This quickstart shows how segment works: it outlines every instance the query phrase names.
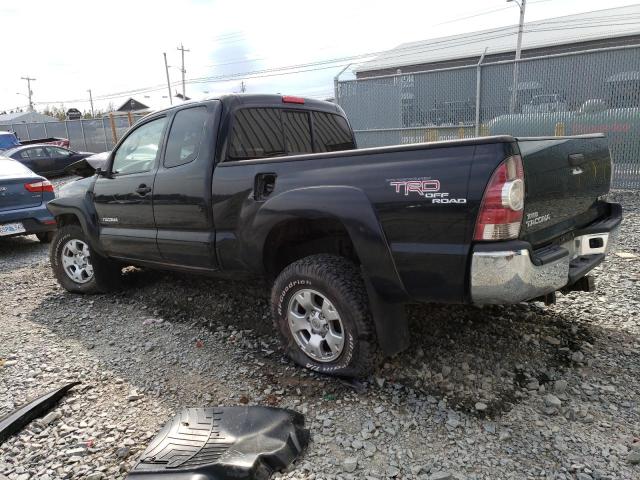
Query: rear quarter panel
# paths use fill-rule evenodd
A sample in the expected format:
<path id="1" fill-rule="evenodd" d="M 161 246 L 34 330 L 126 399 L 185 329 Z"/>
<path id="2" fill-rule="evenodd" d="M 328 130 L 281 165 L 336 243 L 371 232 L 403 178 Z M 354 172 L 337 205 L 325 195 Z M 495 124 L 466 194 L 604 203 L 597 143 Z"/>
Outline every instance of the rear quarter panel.
<path id="1" fill-rule="evenodd" d="M 460 303 L 468 300 L 467 284 L 468 260 L 476 217 L 485 187 L 492 172 L 511 148 L 509 144 L 496 144 L 460 145 L 425 150 L 407 157 L 401 165 L 389 166 L 394 175 L 435 180 L 439 182 L 439 194 L 448 194 L 442 200 L 431 198 L 428 191 L 423 196 L 414 191 L 398 191 L 387 186 L 376 189 L 371 197 L 381 221 L 403 282 L 411 298 L 421 301 L 451 303 Z M 445 199 L 457 201 L 452 203 L 443 203 Z"/>
<path id="2" fill-rule="evenodd" d="M 240 244 L 252 241 L 250 226 L 261 205 L 252 196 L 255 177 L 261 173 L 275 173 L 277 177 L 275 189 L 270 198 L 291 190 L 307 187 L 340 186 L 356 187 L 366 195 L 381 225 L 402 283 L 408 295 L 414 300 L 459 303 L 466 299 L 467 260 L 477 209 L 490 174 L 504 156 L 506 147 L 503 143 L 479 144 L 467 143 L 444 146 L 418 146 L 390 149 L 373 149 L 327 155 L 321 154 L 281 159 L 239 162 L 219 165 L 216 169 L 212 186 L 214 219 L 221 258 L 224 268 L 241 268 L 241 265 L 231 265 L 227 259 L 241 257 L 230 253 Z"/>

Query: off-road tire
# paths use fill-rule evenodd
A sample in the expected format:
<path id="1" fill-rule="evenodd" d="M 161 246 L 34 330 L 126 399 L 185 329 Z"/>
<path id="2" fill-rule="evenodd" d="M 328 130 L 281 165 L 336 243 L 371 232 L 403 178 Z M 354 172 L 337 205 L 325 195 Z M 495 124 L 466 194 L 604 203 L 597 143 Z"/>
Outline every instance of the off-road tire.
<path id="1" fill-rule="evenodd" d="M 318 254 L 303 258 L 287 266 L 278 276 L 272 288 L 271 304 L 274 326 L 279 333 L 284 347 L 288 356 L 299 365 L 324 374 L 346 377 L 361 377 L 370 374 L 377 366 L 380 359 L 380 354 L 364 282 L 358 267 L 348 259 L 339 256 L 327 254 Z M 344 347 L 339 357 L 330 362 L 319 362 L 307 355 L 297 343 L 289 327 L 287 314 L 290 300 L 298 292 L 304 289 L 312 289 L 327 297 L 338 311 L 344 330 Z"/>
<path id="2" fill-rule="evenodd" d="M 50 243 L 52 240 L 54 236 L 55 232 L 50 231 L 48 232 L 43 232 L 37 233 L 35 234 L 38 239 L 41 243 Z"/>
<path id="3" fill-rule="evenodd" d="M 99 255 L 91 249 L 89 241 L 82 229 L 79 225 L 68 225 L 60 228 L 56 231 L 51 244 L 50 251 L 50 260 L 53 271 L 60 285 L 70 292 L 88 294 L 105 293 L 119 288 L 121 281 L 121 265 L 114 261 L 103 257 Z M 62 264 L 61 256 L 64 245 L 72 239 L 80 240 L 89 246 L 91 262 L 93 269 L 93 278 L 85 283 L 77 283 L 67 275 Z"/>

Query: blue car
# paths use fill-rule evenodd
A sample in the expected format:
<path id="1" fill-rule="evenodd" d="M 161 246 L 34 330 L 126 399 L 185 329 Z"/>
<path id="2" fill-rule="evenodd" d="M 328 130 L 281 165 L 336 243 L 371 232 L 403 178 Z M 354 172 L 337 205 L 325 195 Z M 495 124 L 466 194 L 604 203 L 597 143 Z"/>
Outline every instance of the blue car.
<path id="1" fill-rule="evenodd" d="M 35 234 L 40 241 L 45 243 L 50 242 L 56 229 L 56 222 L 46 208 L 46 204 L 55 197 L 53 185 L 45 178 L 36 174 L 21 163 L 6 157 L 0 157 L 0 239 L 14 236 Z"/>

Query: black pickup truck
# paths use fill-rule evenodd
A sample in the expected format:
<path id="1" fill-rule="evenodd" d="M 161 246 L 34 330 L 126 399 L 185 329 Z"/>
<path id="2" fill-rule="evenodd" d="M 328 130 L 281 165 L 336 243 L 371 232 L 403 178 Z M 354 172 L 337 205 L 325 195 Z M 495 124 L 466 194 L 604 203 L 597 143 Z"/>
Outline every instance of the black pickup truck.
<path id="1" fill-rule="evenodd" d="M 610 187 L 611 162 L 605 137 L 599 135 L 545 138 L 519 138 L 500 136 L 357 150 L 353 134 L 342 110 L 334 104 L 295 97 L 267 95 L 232 95 L 157 111 L 136 124 L 116 146 L 104 166 L 93 175 L 66 185 L 48 206 L 59 227 L 51 249 L 51 264 L 60 284 L 70 292 L 101 293 L 117 286 L 122 266 L 133 265 L 213 275 L 250 273 L 270 280 L 273 321 L 292 360 L 317 371 L 339 375 L 360 375 L 372 370 L 381 354 L 393 354 L 408 346 L 409 333 L 403 306 L 410 302 L 509 304 L 532 300 L 553 301 L 556 291 L 593 291 L 593 279 L 586 274 L 602 261 L 622 218 L 620 205 L 603 200 Z"/>

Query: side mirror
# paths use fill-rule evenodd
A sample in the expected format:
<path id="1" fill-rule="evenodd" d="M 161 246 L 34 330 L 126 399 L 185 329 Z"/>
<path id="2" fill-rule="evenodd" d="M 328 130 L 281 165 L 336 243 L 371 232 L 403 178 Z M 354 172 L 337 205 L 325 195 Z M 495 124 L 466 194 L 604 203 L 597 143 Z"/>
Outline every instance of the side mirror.
<path id="1" fill-rule="evenodd" d="M 111 175 L 109 171 L 102 168 L 103 167 L 98 167 L 97 169 L 96 167 L 95 173 L 97 176 L 102 177 L 111 178 Z"/>

